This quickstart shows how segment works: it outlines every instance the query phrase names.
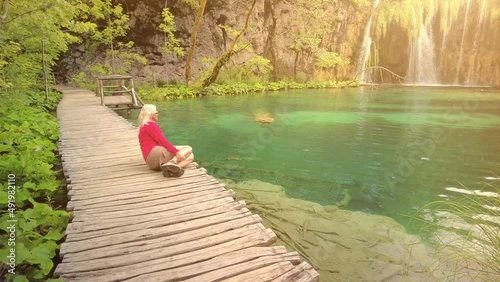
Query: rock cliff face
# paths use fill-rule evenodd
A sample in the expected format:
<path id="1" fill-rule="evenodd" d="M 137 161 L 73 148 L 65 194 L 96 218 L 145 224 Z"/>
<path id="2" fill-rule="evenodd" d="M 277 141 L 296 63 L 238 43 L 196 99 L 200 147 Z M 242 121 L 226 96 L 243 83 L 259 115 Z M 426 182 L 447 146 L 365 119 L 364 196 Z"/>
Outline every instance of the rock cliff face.
<path id="1" fill-rule="evenodd" d="M 402 29 L 394 25 L 389 26 L 386 37 L 374 39 L 368 51 L 371 63 L 384 67 L 405 78 L 404 83 L 419 84 L 500 85 L 500 56 L 498 51 L 500 47 L 499 27 L 491 24 L 484 15 L 484 9 L 490 7 L 480 4 L 488 0 L 482 0 L 461 9 L 458 18 L 448 30 L 440 28 L 443 20 L 435 16 L 427 27 L 422 29 L 424 36 L 411 40 Z M 188 48 L 196 12 L 180 1 L 151 0 L 147 1 L 119 0 L 131 19 L 129 33 L 125 39 L 135 41 L 135 46 L 133 51 L 147 58 L 149 62 L 144 66 L 138 65 L 133 67 L 130 74 L 139 80 L 172 82 L 184 80 L 185 58 L 165 54 L 162 50 L 164 35 L 159 28 L 161 21 L 161 11 L 166 5 L 175 16 L 177 31 L 176 35 L 181 41 L 182 47 Z M 249 29 L 245 35 L 251 44 L 256 53 L 273 61 L 278 78 L 293 77 L 295 73 L 300 73 L 308 79 L 322 75 L 314 67 L 314 54 L 305 52 L 298 57 L 290 47 L 293 41 L 294 29 L 300 21 L 295 1 L 279 0 L 259 0 L 251 17 Z M 373 31 L 365 32 L 369 18 L 375 11 L 371 5 L 359 7 L 352 3 L 356 1 L 339 0 L 333 2 L 329 19 L 331 26 L 320 40 L 320 46 L 329 51 L 336 52 L 350 61 L 350 65 L 335 68 L 329 77 L 340 80 L 351 79 L 359 70 L 359 58 L 363 52 L 363 39 Z M 206 7 L 204 17 L 198 32 L 198 38 L 192 68 L 194 78 L 211 66 L 202 59 L 219 57 L 231 42 L 232 37 L 217 25 L 222 24 L 238 30 L 242 27 L 251 1 L 245 0 L 209 0 Z M 80 47 L 75 47 L 69 56 L 63 60 L 63 72 L 70 76 L 85 67 L 82 57 L 85 51 Z M 383 72 L 371 73 L 365 82 L 397 82 L 391 74 Z M 250 55 L 246 53 L 240 53 L 235 59 L 237 63 L 247 60 Z M 427 78 L 429 64 L 432 65 L 433 77 Z M 466 13 L 468 18 L 465 22 Z"/>
<path id="2" fill-rule="evenodd" d="M 275 55 L 276 61 L 275 68 L 280 77 L 293 77 L 295 54 L 289 47 L 292 43 L 293 30 L 291 30 L 291 22 L 298 21 L 293 1 L 273 0 L 259 0 L 251 17 L 250 30 L 245 34 L 250 41 L 256 53 L 270 59 Z M 157 78 L 164 80 L 183 80 L 185 64 L 185 58 L 180 58 L 165 54 L 160 50 L 163 43 L 163 35 L 158 28 L 161 21 L 160 14 L 165 4 L 164 1 L 153 0 L 146 3 L 133 1 L 128 1 L 126 6 L 129 10 L 132 18 L 130 32 L 128 38 L 136 43 L 138 53 L 148 58 L 149 64 L 143 69 L 135 69 L 133 75 L 147 79 L 148 74 L 154 73 Z M 195 77 L 202 71 L 207 69 L 211 66 L 203 63 L 203 58 L 216 58 L 223 53 L 232 40 L 217 24 L 223 24 L 238 30 L 243 24 L 251 1 L 210 0 L 207 4 L 203 20 L 199 29 L 196 50 L 192 68 Z M 360 12 L 349 14 L 353 8 L 339 0 L 338 14 L 331 17 L 332 24 L 335 28 L 326 34 L 324 45 L 346 57 L 354 58 L 357 54 L 352 46 L 357 45 L 364 14 Z M 177 36 L 181 39 L 183 47 L 188 48 L 195 12 L 180 1 L 168 1 L 167 6 L 175 16 L 177 31 Z M 299 65 L 298 72 L 309 73 L 314 58 L 311 56 L 303 58 L 303 63 Z M 353 65 L 337 70 L 337 79 L 345 79 L 349 78 Z M 248 54 L 243 53 L 234 59 L 242 61 L 248 58 Z M 276 39 L 272 42 L 272 34 Z"/>
<path id="3" fill-rule="evenodd" d="M 164 38 L 163 32 L 158 28 L 161 22 L 161 11 L 166 5 L 175 16 L 176 28 L 176 35 L 181 41 L 184 48 L 188 48 L 196 12 L 180 1 L 149 0 L 145 1 L 120 0 L 124 10 L 130 17 L 130 30 L 124 41 L 130 40 L 136 42 L 133 51 L 147 58 L 147 66 L 135 65 L 130 74 L 139 79 L 148 80 L 159 80 L 168 82 L 184 80 L 185 59 L 164 53 L 162 49 Z M 298 20 L 294 1 L 278 0 L 258 0 L 251 17 L 249 30 L 245 35 L 256 53 L 269 59 L 276 57 L 274 66 L 279 77 L 293 77 L 296 54 L 290 47 L 294 33 L 292 27 Z M 193 76 L 197 77 L 201 71 L 207 70 L 211 65 L 203 62 L 203 58 L 216 58 L 223 53 L 232 40 L 232 36 L 226 34 L 217 24 L 222 24 L 238 30 L 242 27 L 251 1 L 245 0 L 210 0 L 207 4 L 198 34 L 196 49 L 192 66 Z M 323 37 L 321 44 L 330 51 L 334 51 L 354 62 L 358 52 L 355 46 L 359 44 L 364 19 L 367 13 L 362 10 L 358 11 L 345 1 L 337 1 L 335 5 L 336 14 L 332 14 L 330 19 L 333 28 Z M 69 77 L 86 67 L 83 59 L 84 53 L 83 46 L 76 46 L 67 57 L 62 60 L 60 73 L 65 73 Z M 301 55 L 296 71 L 311 78 L 313 69 L 314 55 Z M 334 70 L 336 79 L 348 79 L 351 75 L 354 64 Z M 242 52 L 235 59 L 237 63 L 248 59 L 249 54 Z"/>

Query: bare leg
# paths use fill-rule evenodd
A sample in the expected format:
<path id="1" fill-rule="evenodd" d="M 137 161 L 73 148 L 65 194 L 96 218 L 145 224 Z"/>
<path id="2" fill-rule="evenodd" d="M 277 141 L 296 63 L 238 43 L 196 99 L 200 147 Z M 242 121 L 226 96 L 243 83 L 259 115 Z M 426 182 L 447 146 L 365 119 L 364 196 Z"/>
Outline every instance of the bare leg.
<path id="1" fill-rule="evenodd" d="M 178 162 L 176 157 L 174 155 L 173 160 L 174 160 L 178 163 L 176 164 L 183 168 L 187 167 L 194 159 L 194 154 L 192 153 L 192 149 L 190 146 L 184 145 L 180 145 L 182 146 L 176 146 L 179 150 L 185 157 L 185 159 L 179 162 Z"/>
<path id="2" fill-rule="evenodd" d="M 158 168 L 163 164 L 174 158 L 175 154 L 172 153 L 167 150 L 166 148 L 162 147 L 162 154 L 159 159 L 159 166 Z"/>

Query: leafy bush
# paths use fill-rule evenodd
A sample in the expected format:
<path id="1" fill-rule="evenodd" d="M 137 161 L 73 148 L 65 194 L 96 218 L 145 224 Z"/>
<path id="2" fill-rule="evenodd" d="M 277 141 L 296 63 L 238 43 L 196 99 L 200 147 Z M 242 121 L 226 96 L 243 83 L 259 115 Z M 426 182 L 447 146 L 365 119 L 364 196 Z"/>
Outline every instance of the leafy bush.
<path id="1" fill-rule="evenodd" d="M 7 281 L 50 281 L 49 277 L 54 265 L 53 260 L 64 236 L 64 231 L 68 223 L 69 215 L 66 211 L 53 208 L 55 199 L 61 191 L 64 183 L 57 177 L 58 171 L 53 167 L 61 165 L 57 156 L 58 126 L 56 117 L 47 111 L 54 110 L 60 96 L 52 93 L 47 104 L 43 95 L 30 93 L 22 95 L 18 94 L 16 99 L 12 99 L 13 93 L 0 93 L 3 102 L 0 106 L 0 114 L 2 121 L 0 128 L 0 176 L 2 180 L 0 192 L 0 275 L 6 277 Z M 15 250 L 15 277 L 8 272 L 12 269 L 8 255 L 12 256 L 11 248 Z M 9 240 L 14 235 L 15 240 Z M 15 229 L 11 228 L 14 223 Z"/>
<path id="2" fill-rule="evenodd" d="M 307 74 L 303 72 L 299 72 L 301 71 L 297 72 L 296 76 L 295 78 L 298 83 L 305 83 L 307 80 Z"/>
<path id="3" fill-rule="evenodd" d="M 165 100 L 176 99 L 191 98 L 200 95 L 199 90 L 195 88 L 184 86 L 186 85 L 168 85 L 161 87 L 154 87 L 147 85 L 142 85 L 137 88 L 137 92 L 140 97 L 144 100 L 149 101 L 160 101 Z"/>
<path id="4" fill-rule="evenodd" d="M 203 95 L 204 96 L 217 96 L 240 95 L 258 92 L 273 91 L 277 91 L 290 89 L 323 88 L 331 88 L 344 87 L 348 86 L 348 82 L 326 81 L 311 81 L 304 83 L 282 81 L 278 82 L 270 82 L 266 84 L 258 83 L 235 83 L 213 84 L 202 89 L 195 87 L 188 87 L 185 85 L 166 85 L 162 87 L 154 87 L 150 85 L 141 85 L 137 88 L 139 96 L 144 100 L 149 101 L 160 101 L 174 99 L 190 98 Z"/>

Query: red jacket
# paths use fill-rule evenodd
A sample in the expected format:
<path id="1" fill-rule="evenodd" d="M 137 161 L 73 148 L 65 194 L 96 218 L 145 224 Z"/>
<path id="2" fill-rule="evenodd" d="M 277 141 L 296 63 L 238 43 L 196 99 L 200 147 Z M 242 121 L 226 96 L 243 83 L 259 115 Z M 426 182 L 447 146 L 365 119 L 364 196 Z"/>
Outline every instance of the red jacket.
<path id="1" fill-rule="evenodd" d="M 170 152 L 176 154 L 179 150 L 172 145 L 164 136 L 159 126 L 154 121 L 150 121 L 140 127 L 138 136 L 140 145 L 144 160 L 146 160 L 148 155 L 155 146 L 161 146 L 166 148 Z"/>

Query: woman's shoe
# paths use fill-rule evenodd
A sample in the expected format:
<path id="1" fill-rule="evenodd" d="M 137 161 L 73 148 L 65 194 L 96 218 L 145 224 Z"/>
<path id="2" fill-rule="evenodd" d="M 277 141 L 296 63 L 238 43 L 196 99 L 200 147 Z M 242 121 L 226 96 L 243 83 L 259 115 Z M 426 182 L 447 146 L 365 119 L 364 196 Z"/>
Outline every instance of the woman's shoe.
<path id="1" fill-rule="evenodd" d="M 168 161 L 170 162 L 165 163 L 160 166 L 164 177 L 179 177 L 183 175 L 185 170 L 173 162 L 172 161 Z"/>

